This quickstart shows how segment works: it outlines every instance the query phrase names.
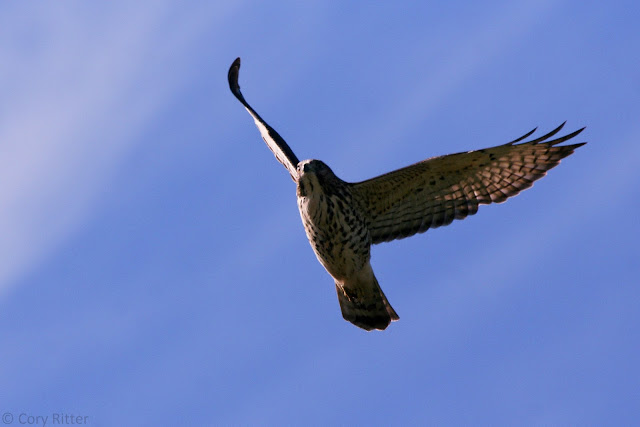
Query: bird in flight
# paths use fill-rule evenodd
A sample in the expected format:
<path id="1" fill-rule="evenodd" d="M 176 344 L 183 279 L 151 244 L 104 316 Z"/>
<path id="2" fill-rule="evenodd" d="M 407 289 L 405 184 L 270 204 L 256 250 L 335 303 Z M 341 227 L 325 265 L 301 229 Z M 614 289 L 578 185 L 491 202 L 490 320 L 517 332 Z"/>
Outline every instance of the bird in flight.
<path id="1" fill-rule="evenodd" d="M 370 245 L 411 236 L 475 214 L 481 204 L 500 203 L 528 188 L 538 179 L 585 143 L 558 146 L 582 132 L 583 128 L 562 137 L 552 139 L 563 127 L 564 123 L 549 133 L 535 139 L 525 141 L 536 129 L 509 143 L 485 149 L 434 157 L 362 182 L 350 183 L 339 179 L 324 162 L 315 159 L 300 161 L 280 135 L 259 116 L 242 95 L 238 82 L 240 58 L 236 58 L 229 70 L 228 79 L 231 91 L 253 118 L 264 140 L 279 162 L 283 164 L 296 184 L 298 207 L 307 237 L 319 261 L 334 279 L 340 307 L 344 319 L 365 330 L 384 330 L 391 322 L 400 319 L 380 288 L 370 263 Z"/>

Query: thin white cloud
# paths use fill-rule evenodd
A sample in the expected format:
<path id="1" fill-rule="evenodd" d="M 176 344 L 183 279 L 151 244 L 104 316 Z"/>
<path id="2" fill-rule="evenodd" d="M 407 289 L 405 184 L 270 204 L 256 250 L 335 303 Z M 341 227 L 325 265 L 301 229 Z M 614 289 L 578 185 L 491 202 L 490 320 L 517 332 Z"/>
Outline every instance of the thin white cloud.
<path id="1" fill-rule="evenodd" d="M 0 234 L 0 293 L 4 293 L 30 267 L 82 225 L 124 155 L 139 141 L 137 137 L 158 111 L 166 105 L 184 80 L 179 78 L 185 48 L 209 26 L 228 14 L 225 10 L 192 10 L 176 21 L 175 16 L 181 8 L 178 2 L 162 1 L 148 7 L 135 3 L 69 7 L 47 2 L 36 8 L 26 4 L 14 5 L 0 20 L 3 36 L 0 45 L 4 109 L 0 109 Z M 157 40 L 164 40 L 160 48 Z"/>

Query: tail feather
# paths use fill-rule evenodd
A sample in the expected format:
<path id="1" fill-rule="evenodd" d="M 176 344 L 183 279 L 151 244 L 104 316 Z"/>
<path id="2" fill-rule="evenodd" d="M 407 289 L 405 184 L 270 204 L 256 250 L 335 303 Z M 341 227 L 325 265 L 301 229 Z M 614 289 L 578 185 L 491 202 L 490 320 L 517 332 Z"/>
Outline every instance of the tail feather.
<path id="1" fill-rule="evenodd" d="M 399 317 L 388 301 L 381 289 L 375 276 L 371 274 L 370 279 L 366 281 L 355 281 L 355 283 L 340 283 L 336 282 L 336 289 L 342 313 L 344 319 L 363 329 L 370 331 L 374 329 L 385 330 L 390 322 L 399 320 Z"/>

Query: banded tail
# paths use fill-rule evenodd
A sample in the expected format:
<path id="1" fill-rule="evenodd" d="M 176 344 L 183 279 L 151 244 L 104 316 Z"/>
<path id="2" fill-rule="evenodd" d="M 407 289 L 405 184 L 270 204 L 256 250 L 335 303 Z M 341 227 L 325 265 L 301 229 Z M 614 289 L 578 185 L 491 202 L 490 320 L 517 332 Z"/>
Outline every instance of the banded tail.
<path id="1" fill-rule="evenodd" d="M 376 278 L 372 271 L 368 280 L 355 280 L 351 282 L 340 283 L 336 281 L 336 289 L 341 310 L 344 319 L 363 329 L 370 331 L 374 329 L 382 330 L 386 329 L 391 322 L 399 320 L 399 317 L 388 301 L 380 287 Z"/>

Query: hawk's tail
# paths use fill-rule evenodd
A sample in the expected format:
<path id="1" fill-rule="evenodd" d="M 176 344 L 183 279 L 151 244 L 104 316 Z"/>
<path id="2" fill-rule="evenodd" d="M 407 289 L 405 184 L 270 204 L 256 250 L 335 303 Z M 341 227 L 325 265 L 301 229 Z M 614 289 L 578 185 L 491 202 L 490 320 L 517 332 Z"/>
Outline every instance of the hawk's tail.
<path id="1" fill-rule="evenodd" d="M 374 329 L 385 330 L 391 321 L 398 321 L 399 317 L 388 301 L 381 289 L 372 271 L 367 281 L 359 278 L 351 282 L 346 282 L 342 284 L 336 282 L 336 289 L 342 313 L 344 319 L 363 329 L 369 331 Z"/>

